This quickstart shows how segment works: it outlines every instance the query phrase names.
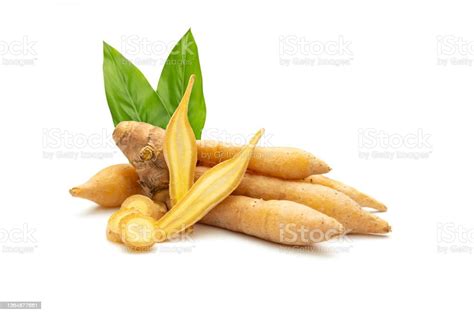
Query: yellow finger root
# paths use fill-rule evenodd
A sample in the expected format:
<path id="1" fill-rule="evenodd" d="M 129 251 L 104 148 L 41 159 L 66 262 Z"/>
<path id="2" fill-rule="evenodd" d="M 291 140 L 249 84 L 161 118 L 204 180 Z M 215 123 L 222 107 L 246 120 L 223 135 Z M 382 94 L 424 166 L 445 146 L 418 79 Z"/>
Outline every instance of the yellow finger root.
<path id="1" fill-rule="evenodd" d="M 119 207 L 125 199 L 131 195 L 142 193 L 142 189 L 140 185 L 138 176 L 134 168 L 129 164 L 119 164 L 110 166 L 100 171 L 84 184 L 70 189 L 70 193 L 72 196 L 86 199 L 93 201 L 99 205 L 105 207 Z"/>
<path id="2" fill-rule="evenodd" d="M 229 196 L 204 217 L 200 222 L 211 225 L 257 237 L 266 240 L 281 244 L 292 245 L 309 245 L 327 240 L 343 233 L 344 229 L 342 225 L 334 219 L 304 205 L 295 202 L 283 200 L 272 200 L 266 201 L 243 196 Z"/>
<path id="3" fill-rule="evenodd" d="M 366 194 L 361 192 L 354 188 L 343 183 L 327 177 L 322 175 L 313 175 L 306 178 L 305 181 L 311 183 L 317 184 L 332 188 L 345 194 L 357 202 L 360 206 L 365 207 L 369 207 L 381 211 L 386 211 L 387 207 L 382 203 L 370 196 Z"/>
<path id="4" fill-rule="evenodd" d="M 249 163 L 248 169 L 255 172 L 269 176 L 287 179 L 302 179 L 313 174 L 323 174 L 330 171 L 330 167 L 323 161 L 305 151 L 296 148 L 274 147 L 257 147 Z M 198 142 L 198 160 L 204 165 L 213 165 L 225 160 L 231 158 L 240 151 L 241 147 L 210 140 L 202 140 Z"/>
<path id="5" fill-rule="evenodd" d="M 383 234 L 391 231 L 391 227 L 387 222 L 376 216 L 363 210 L 354 200 L 342 193 L 327 187 L 321 185 L 295 181 L 289 181 L 258 175 L 246 174 L 240 184 L 233 193 L 235 195 L 241 195 L 268 200 L 289 200 L 306 205 L 323 213 L 334 218 L 342 224 L 348 233 L 365 234 Z M 198 177 L 206 172 L 207 168 L 203 167 L 197 167 L 196 172 L 196 176 Z"/>

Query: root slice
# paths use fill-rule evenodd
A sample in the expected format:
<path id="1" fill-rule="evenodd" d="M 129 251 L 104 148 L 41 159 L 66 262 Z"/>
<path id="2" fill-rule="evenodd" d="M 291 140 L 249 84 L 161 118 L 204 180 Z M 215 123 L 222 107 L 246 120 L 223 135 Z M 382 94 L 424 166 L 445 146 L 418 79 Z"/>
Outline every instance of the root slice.
<path id="1" fill-rule="evenodd" d="M 155 242 L 155 228 L 156 220 L 150 217 L 137 213 L 133 213 L 126 216 L 121 220 L 120 225 L 120 233 L 122 242 L 130 249 L 136 251 L 145 251 L 151 249 Z"/>

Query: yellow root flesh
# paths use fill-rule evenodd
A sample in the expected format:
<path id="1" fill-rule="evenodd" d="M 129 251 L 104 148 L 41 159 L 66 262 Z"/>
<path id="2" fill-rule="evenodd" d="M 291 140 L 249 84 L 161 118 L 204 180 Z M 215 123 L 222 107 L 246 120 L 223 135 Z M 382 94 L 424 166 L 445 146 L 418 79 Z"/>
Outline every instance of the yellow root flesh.
<path id="1" fill-rule="evenodd" d="M 135 213 L 125 216 L 120 222 L 120 234 L 122 242 L 130 249 L 137 251 L 146 251 L 152 248 L 152 247 L 156 241 L 155 230 L 155 226 L 156 222 L 153 218 L 140 214 Z"/>
<path id="2" fill-rule="evenodd" d="M 169 211 L 158 221 L 157 226 L 161 233 L 164 237 L 163 241 L 193 225 L 209 212 L 212 208 L 228 196 L 238 186 L 244 175 L 256 144 L 264 133 L 263 129 L 256 133 L 248 145 L 243 148 L 241 152 L 231 159 L 221 163 L 211 169 L 195 182 L 187 194 Z"/>
<path id="3" fill-rule="evenodd" d="M 194 82 L 195 76 L 191 75 L 188 85 L 180 103 L 169 122 L 165 134 L 165 139 L 163 148 L 163 152 L 169 172 L 169 191 L 171 199 L 171 204 L 174 205 L 181 200 L 188 191 L 194 182 L 194 173 L 197 161 L 197 151 L 195 135 L 188 119 L 188 105 Z"/>

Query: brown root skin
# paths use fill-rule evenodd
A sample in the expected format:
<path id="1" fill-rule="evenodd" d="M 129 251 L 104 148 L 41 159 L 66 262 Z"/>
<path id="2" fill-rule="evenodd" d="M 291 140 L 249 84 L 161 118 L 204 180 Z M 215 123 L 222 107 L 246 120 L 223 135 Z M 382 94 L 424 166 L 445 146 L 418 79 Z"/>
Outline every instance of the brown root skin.
<path id="1" fill-rule="evenodd" d="M 103 207 L 119 207 L 125 199 L 131 195 L 143 193 L 143 191 L 138 181 L 139 179 L 135 169 L 129 164 L 119 164 L 107 167 L 100 171 L 85 183 L 79 186 L 73 188 L 69 191 L 72 196 L 87 199 L 92 201 Z"/>
<path id="2" fill-rule="evenodd" d="M 170 198 L 169 194 L 169 190 L 168 189 L 164 189 L 157 192 L 153 195 L 152 200 L 155 202 L 161 202 L 166 203 Z"/>
<path id="3" fill-rule="evenodd" d="M 303 246 L 325 241 L 336 236 L 343 234 L 344 230 L 343 226 L 334 219 L 304 205 L 295 202 L 284 200 L 272 200 L 266 201 L 243 196 L 229 196 L 202 219 L 200 222 L 211 225 L 257 237 L 266 240 L 281 244 L 296 246 Z"/>
<path id="4" fill-rule="evenodd" d="M 354 200 L 342 193 L 330 188 L 321 185 L 302 182 L 300 181 L 288 181 L 275 178 L 258 175 L 246 174 L 237 188 L 233 193 L 235 195 L 241 195 L 268 200 L 289 200 L 306 205 L 327 215 L 339 221 L 345 228 L 347 233 L 362 234 L 384 234 L 391 231 L 390 225 L 385 221 L 375 215 L 363 210 Z M 197 167 L 196 172 L 197 178 L 206 172 L 208 168 L 202 167 Z"/>
<path id="5" fill-rule="evenodd" d="M 165 134 L 165 130 L 143 122 L 123 121 L 117 125 L 113 133 L 113 139 L 117 145 L 135 168 L 138 176 L 140 179 L 140 183 L 148 196 L 152 196 L 156 192 L 169 186 L 169 174 L 163 153 L 163 145 Z"/>

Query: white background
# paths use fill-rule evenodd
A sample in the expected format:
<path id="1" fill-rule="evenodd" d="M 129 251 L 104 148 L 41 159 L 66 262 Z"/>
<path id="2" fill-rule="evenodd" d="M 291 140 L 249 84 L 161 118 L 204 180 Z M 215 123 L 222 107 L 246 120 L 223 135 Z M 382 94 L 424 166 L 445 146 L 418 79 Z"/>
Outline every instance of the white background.
<path id="1" fill-rule="evenodd" d="M 0 84 L 2 163 L 0 226 L 2 239 L 0 257 L 0 301 L 42 301 L 44 314 L 117 313 L 150 314 L 185 313 L 330 313 L 399 314 L 404 311 L 466 313 L 472 310 L 471 294 L 474 230 L 471 180 L 473 176 L 472 119 L 474 65 L 456 65 L 456 60 L 474 60 L 474 22 L 469 1 L 399 1 L 388 5 L 378 1 L 296 1 L 263 3 L 240 1 L 233 5 L 216 2 L 146 1 L 114 1 L 106 2 L 66 1 L 4 1 L 0 10 Z M 332 176 L 375 196 L 389 205 L 389 212 L 380 215 L 391 223 L 394 232 L 386 237 L 352 237 L 348 240 L 327 242 L 306 253 L 212 227 L 197 226 L 193 241 L 156 246 L 150 254 L 132 255 L 105 239 L 105 227 L 112 210 L 98 209 L 90 202 L 69 197 L 68 189 L 80 183 L 105 166 L 127 161 L 109 140 L 113 127 L 104 94 L 102 71 L 102 40 L 107 41 L 135 62 L 155 87 L 163 62 L 172 46 L 191 26 L 199 47 L 208 112 L 205 135 L 223 140 L 241 141 L 262 126 L 267 129 L 266 145 L 296 146 L 312 152 L 332 165 Z M 341 65 L 298 65 L 301 59 L 348 63 Z M 402 154 L 406 157 L 375 157 L 370 154 L 387 151 Z M 103 154 L 104 158 L 90 158 L 90 154 Z M 384 139 L 387 134 L 391 140 L 386 147 Z M 296 39 L 305 47 L 293 45 Z"/>

